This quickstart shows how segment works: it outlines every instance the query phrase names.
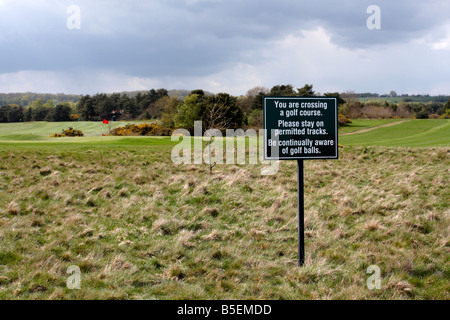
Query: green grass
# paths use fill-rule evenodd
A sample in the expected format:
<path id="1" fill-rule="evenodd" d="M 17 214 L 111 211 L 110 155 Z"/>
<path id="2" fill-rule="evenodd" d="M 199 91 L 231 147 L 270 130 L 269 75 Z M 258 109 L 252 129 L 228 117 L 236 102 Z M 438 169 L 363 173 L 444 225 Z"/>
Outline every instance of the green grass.
<path id="1" fill-rule="evenodd" d="M 54 133 L 61 133 L 62 130 L 72 127 L 78 130 L 82 130 L 86 137 L 91 137 L 100 136 L 104 133 L 108 133 L 109 129 L 109 125 L 104 124 L 101 122 L 94 122 L 79 121 L 75 122 L 36 122 L 14 123 L 0 124 L 0 140 L 7 141 L 51 141 L 56 139 L 48 137 Z M 121 121 L 111 122 L 111 130 L 117 127 L 126 125 L 128 123 L 152 122 L 152 120 L 148 121 Z"/>
<path id="2" fill-rule="evenodd" d="M 0 138 L 0 299 L 449 299 L 450 286 L 449 251 L 450 156 L 448 122 L 438 120 L 428 121 L 417 120 L 387 128 L 378 128 L 370 132 L 341 137 L 340 160 L 305 161 L 305 211 L 306 267 L 297 268 L 297 209 L 296 166 L 294 161 L 284 161 L 275 176 L 261 176 L 261 165 L 218 165 L 211 176 L 207 165 L 173 165 L 170 152 L 176 143 L 167 138 L 147 137 L 98 137 L 47 139 L 43 128 L 39 136 L 46 139 L 36 141 Z M 381 268 L 382 286 L 381 290 L 367 290 L 367 267 L 377 265 Z M 81 290 L 70 290 L 66 287 L 67 269 L 71 264 L 81 268 Z M 414 141 L 418 137 L 417 147 L 389 145 Z M 382 141 L 389 146 L 369 146 Z M 4 136 L 5 129 L 0 124 L 0 133 Z"/>
<path id="3" fill-rule="evenodd" d="M 353 119 L 351 123 L 346 126 L 339 128 L 339 133 L 348 133 L 371 128 L 391 123 L 405 121 L 404 119 Z"/>
<path id="4" fill-rule="evenodd" d="M 450 146 L 450 120 L 446 119 L 441 120 L 410 120 L 391 127 L 380 128 L 367 132 L 353 135 L 343 136 L 339 139 L 340 143 L 344 145 L 386 146 L 424 147 L 439 146 Z"/>

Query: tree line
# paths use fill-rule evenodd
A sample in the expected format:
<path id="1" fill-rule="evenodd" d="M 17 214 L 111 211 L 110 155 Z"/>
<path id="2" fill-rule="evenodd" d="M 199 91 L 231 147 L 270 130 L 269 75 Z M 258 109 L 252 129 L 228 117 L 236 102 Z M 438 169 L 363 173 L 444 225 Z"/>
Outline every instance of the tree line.
<path id="1" fill-rule="evenodd" d="M 11 104 L 0 107 L 0 123 L 11 122 L 47 121 L 51 122 L 68 121 L 72 121 L 77 119 L 75 112 L 75 108 L 73 104 L 69 102 L 64 102 L 64 103 L 55 105 L 51 99 L 44 104 L 40 98 L 33 102 L 27 107 L 20 106 L 16 104 Z"/>
<path id="2" fill-rule="evenodd" d="M 204 129 L 216 127 L 229 128 L 241 128 L 246 127 L 261 128 L 263 123 L 263 96 L 313 96 L 317 95 L 338 97 L 339 113 L 349 118 L 450 118 L 450 99 L 445 103 L 438 101 L 425 103 L 407 102 L 394 103 L 377 99 L 361 102 L 359 95 L 352 92 L 340 93 L 336 92 L 320 94 L 315 92 L 311 84 L 307 84 L 298 89 L 292 85 L 276 85 L 270 89 L 263 87 L 255 87 L 249 90 L 245 96 L 236 97 L 226 93 L 212 94 L 200 89 L 186 93 L 181 97 L 171 97 L 166 89 L 153 89 L 142 92 L 106 94 L 102 93 L 82 96 L 77 103 L 72 102 L 54 103 L 53 99 L 44 102 L 40 97 L 26 107 L 16 104 L 10 104 L 0 107 L 0 122 L 53 121 L 66 121 L 81 120 L 85 121 L 118 120 L 139 120 L 156 119 L 162 127 L 171 129 L 176 128 L 183 128 L 193 131 L 194 121 L 203 121 Z"/>

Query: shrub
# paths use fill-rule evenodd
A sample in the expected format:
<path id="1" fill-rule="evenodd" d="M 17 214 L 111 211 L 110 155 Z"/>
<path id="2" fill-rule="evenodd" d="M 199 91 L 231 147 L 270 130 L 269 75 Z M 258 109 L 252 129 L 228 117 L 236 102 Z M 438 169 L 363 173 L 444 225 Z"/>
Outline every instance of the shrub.
<path id="1" fill-rule="evenodd" d="M 388 107 L 376 105 L 377 104 L 367 104 L 366 106 L 362 108 L 362 112 L 361 116 L 364 118 L 373 119 L 383 119 L 392 118 L 394 115 L 394 110 Z"/>
<path id="2" fill-rule="evenodd" d="M 59 138 L 60 137 L 83 137 L 84 135 L 82 131 L 80 130 L 76 130 L 71 127 L 69 129 L 63 130 L 61 134 L 57 133 L 55 133 L 49 137 Z"/>
<path id="3" fill-rule="evenodd" d="M 172 129 L 158 126 L 157 124 L 151 124 L 145 123 L 137 125 L 133 124 L 128 124 L 123 127 L 119 127 L 111 130 L 111 135 L 116 136 L 170 136 L 174 130 Z"/>
<path id="4" fill-rule="evenodd" d="M 447 109 L 444 114 L 439 117 L 439 119 L 450 119 L 450 109 Z"/>
<path id="5" fill-rule="evenodd" d="M 344 115 L 340 113 L 338 115 L 338 125 L 339 127 L 347 125 L 347 124 L 352 122 L 351 119 L 350 119 Z"/>

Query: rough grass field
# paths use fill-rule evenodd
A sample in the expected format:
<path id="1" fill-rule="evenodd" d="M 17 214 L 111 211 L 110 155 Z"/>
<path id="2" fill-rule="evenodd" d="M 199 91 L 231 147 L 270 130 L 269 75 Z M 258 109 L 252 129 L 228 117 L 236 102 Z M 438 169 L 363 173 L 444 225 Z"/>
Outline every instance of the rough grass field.
<path id="1" fill-rule="evenodd" d="M 294 161 L 282 162 L 279 172 L 273 176 L 260 175 L 261 165 L 217 165 L 212 176 L 207 165 L 173 165 L 170 155 L 174 143 L 168 138 L 139 138 L 93 137 L 46 141 L 0 140 L 0 299 L 450 299 L 450 208 L 450 140 L 448 120 L 431 122 L 417 120 L 365 133 L 342 137 L 339 142 L 345 146 L 338 161 L 305 161 L 305 203 L 306 267 L 297 268 L 297 209 L 296 166 Z M 71 264 L 81 268 L 81 290 L 70 290 L 66 287 L 67 269 Z M 367 289 L 367 267 L 377 265 L 381 270 L 381 290 Z M 422 147 L 394 146 L 417 139 Z M 388 146 L 369 146 L 375 141 L 374 132 Z M 5 129 L 0 124 L 0 136 Z"/>

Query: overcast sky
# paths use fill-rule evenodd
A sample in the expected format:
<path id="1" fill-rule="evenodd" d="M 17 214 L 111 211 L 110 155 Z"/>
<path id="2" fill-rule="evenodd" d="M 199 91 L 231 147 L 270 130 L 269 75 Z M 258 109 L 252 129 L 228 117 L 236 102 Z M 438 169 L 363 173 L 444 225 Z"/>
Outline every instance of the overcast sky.
<path id="1" fill-rule="evenodd" d="M 0 92 L 26 92 L 88 94 L 161 88 L 190 90 L 200 88 L 216 93 L 224 91 L 238 96 L 255 86 L 271 87 L 277 84 L 291 84 L 299 88 L 308 82 L 319 92 L 346 91 L 388 93 L 393 89 L 398 93 L 450 94 L 450 0 L 417 1 L 413 0 L 318 0 L 314 1 L 290 0 L 97 0 L 0 0 Z M 381 10 L 381 29 L 369 29 L 366 22 L 372 14 L 366 12 L 369 5 L 377 5 Z M 67 9 L 74 5 L 80 9 L 80 15 L 74 10 Z"/>

